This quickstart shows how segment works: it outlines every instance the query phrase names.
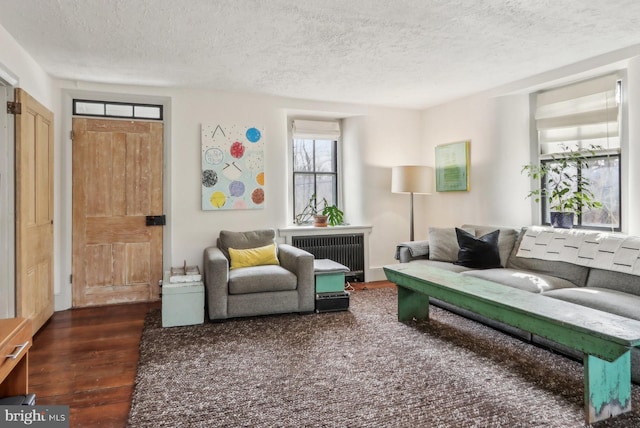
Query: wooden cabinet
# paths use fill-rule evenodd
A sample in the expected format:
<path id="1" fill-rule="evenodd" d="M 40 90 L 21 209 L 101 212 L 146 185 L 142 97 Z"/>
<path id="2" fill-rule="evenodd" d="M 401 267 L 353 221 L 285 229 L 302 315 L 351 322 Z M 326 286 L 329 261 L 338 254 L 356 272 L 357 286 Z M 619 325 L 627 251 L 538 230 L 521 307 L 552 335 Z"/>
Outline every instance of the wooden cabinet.
<path id="1" fill-rule="evenodd" d="M 28 353 L 32 343 L 32 324 L 30 319 L 23 318 L 0 319 L 0 358 L 3 358 L 0 362 L 0 397 L 19 395 L 24 395 L 28 393 Z"/>

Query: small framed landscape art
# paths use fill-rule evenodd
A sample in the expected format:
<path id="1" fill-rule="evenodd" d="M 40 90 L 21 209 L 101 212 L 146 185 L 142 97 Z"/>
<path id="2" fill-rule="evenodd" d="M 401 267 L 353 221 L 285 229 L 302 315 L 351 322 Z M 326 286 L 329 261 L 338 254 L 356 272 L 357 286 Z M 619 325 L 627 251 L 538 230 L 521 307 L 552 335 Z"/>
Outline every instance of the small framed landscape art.
<path id="1" fill-rule="evenodd" d="M 469 168 L 470 155 L 469 157 L 470 140 L 462 141 L 435 146 L 436 192 L 465 191 L 470 191 Z"/>

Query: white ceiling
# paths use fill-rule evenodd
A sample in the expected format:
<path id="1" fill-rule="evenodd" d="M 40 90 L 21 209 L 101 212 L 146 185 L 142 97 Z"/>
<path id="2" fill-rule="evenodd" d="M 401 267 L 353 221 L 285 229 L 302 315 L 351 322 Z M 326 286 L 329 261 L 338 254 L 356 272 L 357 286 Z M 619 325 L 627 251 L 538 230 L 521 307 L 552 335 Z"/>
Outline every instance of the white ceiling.
<path id="1" fill-rule="evenodd" d="M 227 0 L 0 0 L 0 24 L 53 76 L 66 79 L 124 84 L 203 88 L 277 95 L 298 98 L 417 108 L 428 106 L 519 80 L 623 48 L 640 45 L 640 0 Z"/>

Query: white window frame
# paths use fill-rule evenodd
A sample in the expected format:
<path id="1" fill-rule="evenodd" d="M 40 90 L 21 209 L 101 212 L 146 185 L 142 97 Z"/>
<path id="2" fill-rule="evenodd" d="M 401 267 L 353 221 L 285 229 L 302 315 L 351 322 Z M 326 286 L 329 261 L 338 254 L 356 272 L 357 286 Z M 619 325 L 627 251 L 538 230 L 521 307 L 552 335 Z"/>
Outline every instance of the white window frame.
<path id="1" fill-rule="evenodd" d="M 336 199 L 334 203 L 339 207 L 343 206 L 342 140 L 341 135 L 342 123 L 340 119 L 336 118 L 311 119 L 307 118 L 289 118 L 288 123 L 288 132 L 289 165 L 288 170 L 289 196 L 288 198 L 290 207 L 288 213 L 289 222 L 295 225 L 295 200 L 294 195 L 295 191 L 294 182 L 294 154 L 293 145 L 296 138 L 301 139 L 332 140 L 336 142 L 335 152 L 336 172 Z"/>
<path id="2" fill-rule="evenodd" d="M 538 97 L 541 93 L 548 92 L 573 86 L 580 86 L 599 79 L 611 78 L 621 82 L 619 97 L 617 143 L 616 147 L 612 148 L 605 147 L 602 151 L 596 154 L 594 158 L 602 157 L 612 153 L 619 157 L 620 166 L 619 177 L 619 189 L 620 215 L 618 227 L 603 227 L 581 226 L 581 219 L 576 227 L 588 229 L 602 230 L 621 231 L 626 229 L 627 208 L 628 184 L 628 163 L 627 159 L 628 135 L 626 94 L 627 88 L 625 71 L 618 72 L 579 81 L 569 84 L 546 89 L 531 94 L 531 156 L 538 163 L 548 161 L 553 158 L 553 153 L 544 153 L 541 144 L 536 115 Z M 543 202 L 536 206 L 533 212 L 533 219 L 542 225 L 545 218 L 546 203 Z M 581 141 L 583 147 L 589 147 L 589 139 Z M 535 183 L 537 187 L 543 183 Z"/>

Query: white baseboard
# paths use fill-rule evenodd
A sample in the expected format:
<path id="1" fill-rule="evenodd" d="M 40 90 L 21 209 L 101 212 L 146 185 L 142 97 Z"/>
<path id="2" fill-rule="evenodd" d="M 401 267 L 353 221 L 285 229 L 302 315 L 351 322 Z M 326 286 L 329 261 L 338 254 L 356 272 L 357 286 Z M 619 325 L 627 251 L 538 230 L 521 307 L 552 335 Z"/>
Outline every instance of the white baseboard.
<path id="1" fill-rule="evenodd" d="M 385 281 L 387 280 L 386 276 L 383 270 L 383 267 L 374 267 L 369 269 L 368 275 L 366 277 L 366 282 Z"/>

